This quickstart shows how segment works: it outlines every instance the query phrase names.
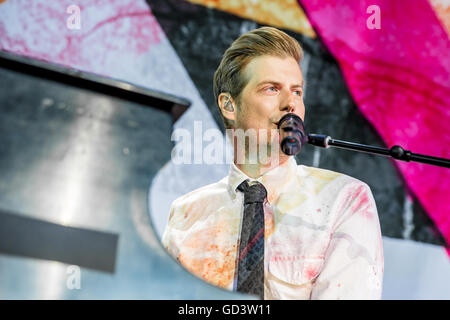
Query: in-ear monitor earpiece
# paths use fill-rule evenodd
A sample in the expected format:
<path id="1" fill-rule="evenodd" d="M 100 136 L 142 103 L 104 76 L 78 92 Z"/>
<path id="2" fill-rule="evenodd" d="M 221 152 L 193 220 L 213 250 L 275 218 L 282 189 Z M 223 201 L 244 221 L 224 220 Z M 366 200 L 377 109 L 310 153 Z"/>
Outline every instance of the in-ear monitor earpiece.
<path id="1" fill-rule="evenodd" d="M 234 111 L 233 105 L 232 104 L 230 108 L 229 106 L 231 97 L 229 94 L 227 97 L 228 98 L 226 102 L 225 101 L 225 105 L 224 108 L 231 112 Z"/>

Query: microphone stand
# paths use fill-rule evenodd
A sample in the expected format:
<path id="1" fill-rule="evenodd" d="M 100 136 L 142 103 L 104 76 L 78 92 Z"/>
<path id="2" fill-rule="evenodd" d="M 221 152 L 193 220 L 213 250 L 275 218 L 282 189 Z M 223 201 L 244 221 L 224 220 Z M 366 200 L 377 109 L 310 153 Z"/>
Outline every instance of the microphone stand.
<path id="1" fill-rule="evenodd" d="M 404 150 L 401 146 L 396 145 L 390 148 L 390 149 L 378 147 L 343 141 L 341 140 L 333 139 L 329 136 L 322 134 L 307 134 L 307 142 L 312 145 L 325 148 L 329 148 L 331 146 L 344 149 L 353 150 L 390 157 L 391 157 L 397 160 L 407 161 L 407 162 L 411 161 L 434 165 L 443 167 L 450 168 L 450 160 L 443 158 L 430 156 L 414 153 L 408 150 Z"/>
<path id="2" fill-rule="evenodd" d="M 319 147 L 328 148 L 331 146 L 351 150 L 391 157 L 397 160 L 408 161 L 412 161 L 444 167 L 450 168 L 450 159 L 441 158 L 414 153 L 408 150 L 404 150 L 401 146 L 395 145 L 389 149 L 355 143 L 334 139 L 329 136 L 322 134 L 306 134 L 303 121 L 299 116 L 293 113 L 287 113 L 282 117 L 278 123 L 278 128 L 281 134 L 282 138 L 280 145 L 283 152 L 288 155 L 295 155 L 300 151 L 303 144 L 308 143 Z"/>

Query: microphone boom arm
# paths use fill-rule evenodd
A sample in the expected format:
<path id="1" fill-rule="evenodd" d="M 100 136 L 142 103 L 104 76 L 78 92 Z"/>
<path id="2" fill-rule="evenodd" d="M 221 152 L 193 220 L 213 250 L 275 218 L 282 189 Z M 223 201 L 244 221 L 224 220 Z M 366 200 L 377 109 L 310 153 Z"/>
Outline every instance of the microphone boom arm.
<path id="1" fill-rule="evenodd" d="M 430 156 L 414 153 L 408 150 L 404 150 L 401 146 L 395 145 L 389 149 L 378 147 L 343 141 L 341 140 L 333 139 L 329 136 L 322 134 L 308 134 L 307 142 L 312 145 L 325 148 L 329 148 L 331 146 L 344 149 L 359 151 L 372 154 L 376 154 L 388 157 L 391 157 L 397 160 L 407 161 L 407 162 L 411 161 L 434 165 L 443 167 L 450 168 L 450 160 L 443 158 Z"/>

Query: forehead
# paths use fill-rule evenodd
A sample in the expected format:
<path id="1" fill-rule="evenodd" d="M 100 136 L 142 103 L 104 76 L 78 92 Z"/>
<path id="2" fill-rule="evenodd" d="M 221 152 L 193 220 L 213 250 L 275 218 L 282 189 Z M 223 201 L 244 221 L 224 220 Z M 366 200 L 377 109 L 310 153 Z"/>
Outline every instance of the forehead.
<path id="1" fill-rule="evenodd" d="M 248 79 L 247 85 L 253 86 L 258 85 L 260 81 L 270 80 L 291 85 L 300 84 L 303 79 L 300 67 L 297 61 L 291 57 L 280 57 L 263 55 L 255 58 L 250 61 L 244 70 L 244 74 Z"/>

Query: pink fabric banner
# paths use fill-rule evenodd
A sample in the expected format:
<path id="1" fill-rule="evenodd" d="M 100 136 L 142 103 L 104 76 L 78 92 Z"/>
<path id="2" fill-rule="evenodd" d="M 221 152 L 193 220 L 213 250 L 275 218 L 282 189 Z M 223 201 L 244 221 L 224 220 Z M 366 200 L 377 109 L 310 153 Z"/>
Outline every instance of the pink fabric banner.
<path id="1" fill-rule="evenodd" d="M 131 61 L 148 52 L 152 46 L 158 45 L 165 36 L 145 0 L 84 0 L 76 2 L 66 0 L 58 1 L 39 1 L 9 0 L 0 4 L 0 49 L 86 71 L 108 76 L 115 76 L 126 73 Z"/>
<path id="2" fill-rule="evenodd" d="M 417 0 L 413 2 L 405 0 L 329 0 L 298 0 L 307 14 L 312 25 L 339 64 L 353 98 L 360 109 L 378 132 L 389 148 L 397 144 L 414 153 L 450 158 L 450 42 L 449 37 L 427 0 Z M 424 164 L 393 160 L 404 177 L 409 191 L 416 196 L 449 244 L 450 240 L 450 169 Z M 447 245 L 447 254 L 450 250 Z"/>

